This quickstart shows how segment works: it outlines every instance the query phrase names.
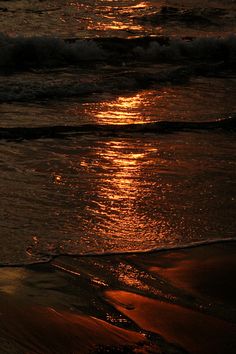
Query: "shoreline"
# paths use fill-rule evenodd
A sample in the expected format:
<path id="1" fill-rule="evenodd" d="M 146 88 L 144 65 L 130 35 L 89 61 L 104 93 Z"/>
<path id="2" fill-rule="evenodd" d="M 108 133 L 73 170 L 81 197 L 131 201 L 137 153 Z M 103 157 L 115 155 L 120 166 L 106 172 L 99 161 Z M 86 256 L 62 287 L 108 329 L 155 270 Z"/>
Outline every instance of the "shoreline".
<path id="1" fill-rule="evenodd" d="M 117 353 L 128 352 L 132 353 L 199 354 L 232 354 L 236 352 L 236 286 L 234 282 L 236 271 L 236 243 L 233 241 L 194 246 L 190 248 L 175 249 L 144 253 L 78 257 L 68 256 L 58 256 L 48 263 L 31 265 L 23 267 L 1 267 L 0 272 L 0 283 L 1 299 L 0 304 L 1 322 L 0 337 L 2 345 L 0 353 L 11 354 L 25 352 L 32 354 L 61 353 Z"/>
<path id="2" fill-rule="evenodd" d="M 31 262 L 23 263 L 4 263 L 0 264 L 0 268 L 11 268 L 11 267 L 15 268 L 28 267 L 46 264 L 50 264 L 51 263 L 58 258 L 64 257 L 73 258 L 78 258 L 105 257 L 122 256 L 154 254 L 159 253 L 175 251 L 181 250 L 190 249 L 218 244 L 232 243 L 236 242 L 236 238 L 223 238 L 221 239 L 217 238 L 204 241 L 194 241 L 193 243 L 183 244 L 172 246 L 171 245 L 162 247 L 144 249 L 142 250 L 121 251 L 107 252 L 101 252 L 103 253 L 96 252 L 80 254 L 79 253 L 73 254 L 64 253 L 53 255 L 55 254 L 39 254 L 46 258 L 42 260 L 35 260 Z M 28 250 L 25 251 L 28 252 Z"/>

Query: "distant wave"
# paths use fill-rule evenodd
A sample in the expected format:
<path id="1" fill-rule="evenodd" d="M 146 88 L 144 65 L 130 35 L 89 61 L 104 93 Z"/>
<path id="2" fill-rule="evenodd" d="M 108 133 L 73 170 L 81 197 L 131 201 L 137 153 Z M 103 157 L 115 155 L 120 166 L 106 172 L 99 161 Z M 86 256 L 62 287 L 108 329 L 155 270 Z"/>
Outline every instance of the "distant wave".
<path id="1" fill-rule="evenodd" d="M 64 40 L 59 38 L 49 37 L 10 37 L 1 33 L 0 38 L 0 48 L 1 52 L 0 61 L 0 68 L 2 71 L 7 70 L 26 70 L 30 68 L 51 67 L 70 65 L 81 65 L 81 63 L 102 61 L 116 63 L 141 60 L 147 61 L 174 62 L 181 62 L 184 60 L 190 60 L 194 62 L 201 60 L 208 61 L 225 61 L 230 62 L 236 60 L 236 36 L 232 35 L 225 38 L 192 38 L 178 39 L 166 37 L 145 37 L 129 39 L 115 38 L 106 38 L 82 39 L 73 38 Z"/>
<path id="2" fill-rule="evenodd" d="M 192 131 L 196 130 L 205 131 L 217 130 L 230 131 L 236 131 L 236 114 L 231 117 L 226 119 L 202 122 L 170 121 L 160 121 L 149 123 L 138 124 L 116 125 L 89 124 L 77 126 L 57 126 L 35 127 L 24 127 L 0 128 L 0 139 L 15 140 L 29 140 L 47 138 L 66 138 L 66 137 L 84 134 L 98 134 L 107 136 L 120 135 L 118 136 L 138 134 L 165 134 L 183 131 Z"/>
<path id="3" fill-rule="evenodd" d="M 220 24 L 231 23 L 235 23 L 235 11 L 222 8 L 209 8 L 200 7 L 188 8 L 169 6 L 162 6 L 159 11 L 150 14 L 137 17 L 133 19 L 140 23 L 149 23 L 154 26 L 158 26 L 167 23 L 177 22 L 188 25 L 189 27 L 210 26 L 219 26 Z"/>

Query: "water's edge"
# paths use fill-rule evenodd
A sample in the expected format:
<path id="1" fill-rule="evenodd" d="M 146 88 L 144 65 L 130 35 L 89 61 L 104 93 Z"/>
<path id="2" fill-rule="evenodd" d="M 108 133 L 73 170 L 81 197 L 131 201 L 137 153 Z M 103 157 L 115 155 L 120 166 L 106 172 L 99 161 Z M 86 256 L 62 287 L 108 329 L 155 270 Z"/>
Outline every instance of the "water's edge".
<path id="1" fill-rule="evenodd" d="M 41 264 L 47 264 L 60 257 L 73 257 L 71 258 L 77 257 L 81 258 L 102 257 L 124 256 L 127 255 L 150 254 L 162 252 L 174 251 L 194 248 L 199 247 L 212 245 L 217 244 L 222 244 L 227 243 L 236 242 L 236 238 L 230 237 L 232 238 L 213 239 L 207 240 L 197 241 L 190 243 L 177 245 L 173 245 L 163 246 L 156 248 L 151 248 L 139 250 L 134 250 L 111 252 L 95 252 L 68 254 L 70 253 L 52 254 L 47 253 L 41 254 L 37 254 L 43 257 L 43 259 L 35 261 L 24 263 L 4 263 L 0 264 L 0 268 L 9 267 L 24 267 L 36 265 Z"/>

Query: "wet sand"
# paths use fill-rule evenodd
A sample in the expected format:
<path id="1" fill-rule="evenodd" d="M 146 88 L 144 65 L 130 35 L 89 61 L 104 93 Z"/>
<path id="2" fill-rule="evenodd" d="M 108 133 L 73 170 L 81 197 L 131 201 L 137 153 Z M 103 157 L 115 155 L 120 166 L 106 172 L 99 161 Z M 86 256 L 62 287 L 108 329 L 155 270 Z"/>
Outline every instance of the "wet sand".
<path id="1" fill-rule="evenodd" d="M 0 272 L 0 344 L 0 353 L 8 354 L 81 353 L 152 353 L 179 354 L 183 353 L 204 354 L 232 354 L 236 352 L 236 242 L 228 242 L 180 250 L 141 254 L 92 257 L 59 257 L 47 264 L 22 267 L 1 267 Z"/>

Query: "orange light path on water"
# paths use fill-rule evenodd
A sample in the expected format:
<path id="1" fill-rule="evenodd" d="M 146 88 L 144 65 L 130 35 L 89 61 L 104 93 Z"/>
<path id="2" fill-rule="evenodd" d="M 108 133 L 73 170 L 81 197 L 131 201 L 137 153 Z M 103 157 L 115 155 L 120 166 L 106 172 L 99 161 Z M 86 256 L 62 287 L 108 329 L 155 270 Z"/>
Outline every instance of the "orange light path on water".
<path id="1" fill-rule="evenodd" d="M 150 8 L 150 3 L 143 1 L 139 2 L 135 1 L 129 7 L 125 1 L 121 2 L 117 2 L 106 0 L 102 0 L 94 4 L 96 8 L 95 14 L 95 18 L 91 17 L 91 4 L 86 4 L 75 1 L 70 1 L 68 4 L 68 8 L 71 8 L 71 11 L 78 11 L 78 15 L 82 8 L 83 12 L 87 7 L 88 17 L 78 17 L 78 21 L 82 21 L 86 23 L 87 30 L 104 31 L 141 31 L 145 28 L 140 24 L 136 23 L 135 18 L 139 13 L 142 14 Z"/>
<path id="2" fill-rule="evenodd" d="M 152 91 L 145 90 L 147 91 L 140 91 L 139 93 L 135 93 L 131 95 L 123 95 L 111 100 L 108 99 L 101 102 L 84 104 L 84 113 L 92 118 L 98 124 L 133 124 L 149 122 L 154 118 L 150 114 L 151 110 L 150 108 L 153 103 L 154 98 L 156 102 L 162 98 L 162 95 L 154 95 Z M 74 115 L 78 112 L 75 108 L 74 111 L 71 111 Z"/>
<path id="3" fill-rule="evenodd" d="M 153 208 L 147 200 L 151 199 L 157 209 L 163 198 L 165 186 L 163 186 L 158 171 L 162 169 L 164 161 L 159 154 L 158 144 L 154 144 L 150 141 L 137 140 L 132 138 L 118 138 L 103 139 L 96 147 L 91 148 L 88 156 L 81 156 L 80 161 L 70 161 L 70 165 L 87 176 L 86 190 L 93 190 L 92 196 L 85 208 L 84 216 L 88 219 L 83 227 L 86 233 L 98 235 L 101 239 L 110 237 L 111 250 L 114 242 L 114 250 L 120 241 L 127 242 L 125 246 L 127 250 L 134 248 L 138 249 L 139 244 L 145 245 L 146 240 L 151 245 L 156 243 L 157 238 L 161 241 L 170 231 L 169 222 L 163 212 L 153 216 Z M 140 124 L 150 121 L 149 113 L 152 102 L 161 99 L 162 95 L 154 95 L 153 91 L 147 90 L 111 99 L 107 98 L 101 102 L 87 103 L 82 105 L 84 111 L 81 110 L 81 105 L 74 107 L 73 113 L 78 116 L 82 115 L 89 116 L 91 122 L 98 124 Z M 68 181 L 58 172 L 54 174 L 54 183 L 66 187 Z M 78 209 L 78 222 L 83 223 L 80 209 Z M 76 193 L 74 187 L 70 188 L 72 199 Z"/>

